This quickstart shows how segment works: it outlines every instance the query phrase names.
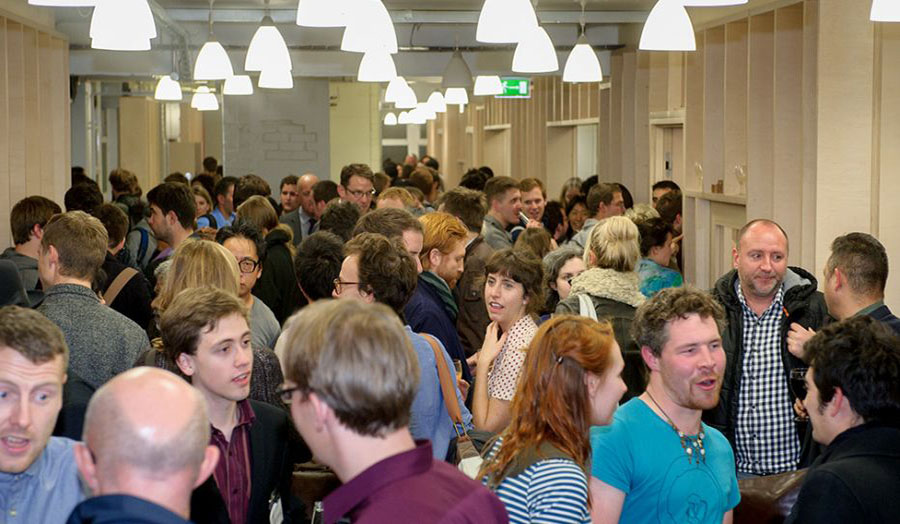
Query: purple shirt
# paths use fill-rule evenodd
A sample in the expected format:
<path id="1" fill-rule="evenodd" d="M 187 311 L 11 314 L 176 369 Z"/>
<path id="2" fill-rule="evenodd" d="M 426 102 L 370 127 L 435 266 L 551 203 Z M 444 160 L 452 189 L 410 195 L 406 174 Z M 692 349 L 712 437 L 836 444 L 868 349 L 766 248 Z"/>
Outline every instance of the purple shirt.
<path id="1" fill-rule="evenodd" d="M 430 441 L 417 441 L 416 448 L 387 458 L 375 464 L 327 496 L 323 502 L 325 524 L 332 524 L 347 516 L 353 523 L 414 522 L 452 522 L 505 523 L 509 522 L 506 510 L 499 498 L 477 482 L 468 478 L 448 463 L 433 458 Z"/>
<path id="2" fill-rule="evenodd" d="M 248 399 L 237 402 L 237 411 L 238 421 L 232 432 L 230 440 L 226 440 L 224 434 L 216 428 L 211 426 L 211 433 L 210 444 L 214 445 L 219 449 L 220 457 L 213 474 L 215 480 L 226 506 L 232 524 L 242 524 L 246 522 L 249 504 L 251 489 L 250 427 L 256 418 Z"/>

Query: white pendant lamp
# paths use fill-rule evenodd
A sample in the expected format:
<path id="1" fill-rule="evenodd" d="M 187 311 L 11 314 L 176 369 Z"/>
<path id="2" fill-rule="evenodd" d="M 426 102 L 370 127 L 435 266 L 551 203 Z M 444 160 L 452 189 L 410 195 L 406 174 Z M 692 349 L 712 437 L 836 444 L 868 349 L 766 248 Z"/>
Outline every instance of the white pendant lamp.
<path id="1" fill-rule="evenodd" d="M 154 98 L 155 100 L 166 101 L 181 101 L 183 97 L 180 84 L 178 81 L 172 79 L 169 75 L 165 75 L 159 80 L 155 89 Z"/>
<path id="2" fill-rule="evenodd" d="M 91 39 L 91 47 L 95 49 L 111 50 L 140 51 L 150 49 L 150 39 L 156 38 L 157 34 L 153 15 L 146 0 L 97 0 L 93 12 L 89 32 Z"/>
<path id="3" fill-rule="evenodd" d="M 896 0 L 873 0 L 870 12 L 870 20 L 877 22 L 900 22 L 900 3 Z"/>
<path id="4" fill-rule="evenodd" d="M 399 109 L 411 109 L 416 107 L 418 103 L 417 97 L 413 89 L 407 85 L 401 93 L 399 97 L 395 103 L 395 107 Z"/>
<path id="5" fill-rule="evenodd" d="M 411 124 L 412 120 L 407 111 L 402 111 L 397 118 L 397 123 L 401 125 Z"/>
<path id="6" fill-rule="evenodd" d="M 639 46 L 639 50 L 678 51 L 696 51 L 695 33 L 690 18 L 681 0 L 659 0 L 649 14 L 642 31 Z"/>
<path id="7" fill-rule="evenodd" d="M 357 78 L 358 82 L 389 82 L 398 75 L 397 74 L 393 59 L 389 52 L 383 51 L 370 51 L 364 54 L 359 66 Z"/>
<path id="8" fill-rule="evenodd" d="M 37 6 L 56 7 L 88 7 L 95 6 L 98 0 L 28 0 L 28 4 Z"/>
<path id="9" fill-rule="evenodd" d="M 539 24 L 533 6 L 529 0 L 486 0 L 480 13 L 476 31 L 476 40 L 485 43 L 518 43 L 522 36 Z"/>
<path id="10" fill-rule="evenodd" d="M 290 70 L 276 69 L 271 68 L 263 70 L 260 74 L 257 85 L 261 88 L 276 89 L 292 89 L 294 84 L 292 74 Z"/>
<path id="11" fill-rule="evenodd" d="M 232 65 L 228 56 L 223 46 L 210 34 L 210 39 L 202 47 L 196 59 L 193 76 L 195 80 L 226 80 L 234 75 Z"/>
<path id="12" fill-rule="evenodd" d="M 309 27 L 346 27 L 350 9 L 353 2 L 350 0 L 300 0 L 298 5 L 297 12 L 296 24 L 300 26 Z"/>
<path id="13" fill-rule="evenodd" d="M 399 100 L 405 89 L 407 89 L 408 85 L 404 77 L 400 76 L 397 76 L 390 80 L 385 91 L 384 101 L 388 103 L 395 103 Z"/>
<path id="14" fill-rule="evenodd" d="M 390 112 L 385 115 L 384 120 L 384 125 L 389 126 L 394 126 L 398 124 L 398 119 L 396 115 L 392 112 Z"/>
<path id="15" fill-rule="evenodd" d="M 235 75 L 225 81 L 223 89 L 223 94 L 237 96 L 253 95 L 253 90 L 252 81 L 248 75 Z"/>
<path id="16" fill-rule="evenodd" d="M 396 32 L 388 11 L 380 0 L 355 0 L 352 11 L 349 15 L 349 20 L 342 39 L 341 46 L 342 51 L 365 53 L 372 50 L 385 50 L 393 55 L 398 52 Z"/>
<path id="17" fill-rule="evenodd" d="M 439 113 L 443 113 L 447 111 L 447 106 L 442 93 L 439 91 L 433 91 L 427 100 L 426 103 L 434 112 Z"/>
<path id="18" fill-rule="evenodd" d="M 208 87 L 204 86 L 200 86 L 192 97 L 191 103 L 191 107 L 196 109 L 199 111 L 213 111 L 219 109 L 218 101 L 215 94 L 211 93 Z"/>
<path id="19" fill-rule="evenodd" d="M 444 99 L 446 104 L 451 105 L 461 105 L 468 104 L 469 101 L 466 89 L 462 88 L 447 88 L 444 94 Z"/>
<path id="20" fill-rule="evenodd" d="M 528 33 L 516 46 L 511 69 L 515 72 L 528 73 L 541 73 L 558 71 L 559 66 L 555 48 L 549 36 L 544 28 L 537 26 Z"/>
<path id="21" fill-rule="evenodd" d="M 462 88 L 467 89 L 473 86 L 472 74 L 461 53 L 457 48 L 454 52 L 443 73 L 442 84 L 442 88 Z"/>
<path id="22" fill-rule="evenodd" d="M 488 75 L 484 76 L 480 75 L 476 77 L 474 85 L 474 96 L 491 96 L 501 94 L 503 93 L 503 87 L 500 77 L 495 75 Z"/>
<path id="23" fill-rule="evenodd" d="M 563 77 L 564 82 L 578 83 L 585 82 L 598 82 L 602 81 L 602 69 L 598 58 L 583 33 L 579 38 L 569 55 L 564 68 Z"/>
<path id="24" fill-rule="evenodd" d="M 290 54 L 284 39 L 272 20 L 270 16 L 265 16 L 250 43 L 246 56 L 244 68 L 247 71 L 261 71 L 268 68 L 272 68 L 292 70 L 292 64 Z"/>
<path id="25" fill-rule="evenodd" d="M 409 124 L 417 124 L 421 125 L 427 123 L 427 119 L 425 114 L 417 107 L 408 112 Z"/>
<path id="26" fill-rule="evenodd" d="M 682 3 L 685 7 L 713 7 L 730 6 L 743 5 L 748 3 L 748 0 L 683 0 Z"/>

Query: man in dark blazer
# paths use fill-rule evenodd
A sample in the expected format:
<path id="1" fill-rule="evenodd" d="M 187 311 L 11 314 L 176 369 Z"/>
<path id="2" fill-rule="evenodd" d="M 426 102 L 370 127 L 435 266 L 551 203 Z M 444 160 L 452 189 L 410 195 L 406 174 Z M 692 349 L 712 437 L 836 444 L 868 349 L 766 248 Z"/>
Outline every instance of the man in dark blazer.
<path id="1" fill-rule="evenodd" d="M 286 183 L 291 177 L 286 177 L 282 182 L 282 205 L 284 210 L 279 222 L 289 225 L 293 233 L 293 242 L 295 246 L 312 233 L 318 230 L 318 225 L 316 217 L 316 205 L 313 193 L 313 187 L 319 180 L 317 176 L 311 173 L 307 173 L 298 178 L 294 177 L 294 185 Z M 285 200 L 285 192 L 290 193 L 290 188 L 295 188 L 294 191 L 297 195 L 296 199 L 296 207 L 290 208 L 288 202 L 294 202 L 289 199 Z"/>
<path id="2" fill-rule="evenodd" d="M 165 354 L 173 360 L 206 400 L 211 427 L 210 443 L 219 449 L 221 457 L 211 477 L 194 491 L 191 501 L 191 520 L 198 524 L 211 523 L 236 524 L 268 522 L 271 509 L 280 502 L 285 522 L 294 522 L 303 511 L 290 493 L 291 473 L 298 454 L 292 447 L 289 437 L 290 420 L 285 412 L 274 407 L 248 399 L 253 362 L 247 311 L 238 297 L 218 289 L 202 289 L 196 288 L 180 293 L 160 318 L 160 328 Z"/>

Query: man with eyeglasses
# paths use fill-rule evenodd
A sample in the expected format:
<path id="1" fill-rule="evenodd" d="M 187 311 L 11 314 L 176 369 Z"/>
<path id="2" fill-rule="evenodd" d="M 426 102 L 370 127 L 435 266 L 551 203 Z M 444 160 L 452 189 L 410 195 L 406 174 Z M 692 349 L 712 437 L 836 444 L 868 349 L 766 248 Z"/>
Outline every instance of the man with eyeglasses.
<path id="1" fill-rule="evenodd" d="M 350 164 L 342 168 L 340 184 L 337 189 L 341 200 L 351 202 L 355 204 L 359 207 L 362 214 L 365 214 L 370 208 L 375 193 L 374 184 L 374 174 L 369 166 L 362 164 Z"/>
<path id="2" fill-rule="evenodd" d="M 253 363 L 247 307 L 236 296 L 218 288 L 190 288 L 179 293 L 160 318 L 160 331 L 166 357 L 175 363 L 205 400 L 211 429 L 210 444 L 219 449 L 220 458 L 211 477 L 194 489 L 191 499 L 190 520 L 198 524 L 211 523 L 249 524 L 268 521 L 272 508 L 280 499 L 285 522 L 299 522 L 299 504 L 290 493 L 292 466 L 303 453 L 290 439 L 290 421 L 285 411 L 269 404 L 249 399 Z"/>
<path id="3" fill-rule="evenodd" d="M 237 260 L 240 273 L 239 297 L 250 312 L 251 338 L 254 347 L 273 349 L 281 331 L 280 325 L 271 309 L 261 300 L 250 293 L 262 273 L 266 245 L 258 229 L 250 221 L 240 220 L 233 225 L 219 229 L 216 235 L 216 240 L 233 254 Z"/>

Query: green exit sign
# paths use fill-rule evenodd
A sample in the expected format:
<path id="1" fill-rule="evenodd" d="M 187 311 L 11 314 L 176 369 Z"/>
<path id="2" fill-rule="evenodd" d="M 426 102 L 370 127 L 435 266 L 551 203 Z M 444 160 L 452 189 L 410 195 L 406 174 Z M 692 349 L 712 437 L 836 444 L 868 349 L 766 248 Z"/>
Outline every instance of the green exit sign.
<path id="1" fill-rule="evenodd" d="M 497 97 L 510 98 L 530 98 L 530 79 L 522 77 L 502 77 L 501 81 L 503 89 L 503 93 L 495 96 Z"/>

